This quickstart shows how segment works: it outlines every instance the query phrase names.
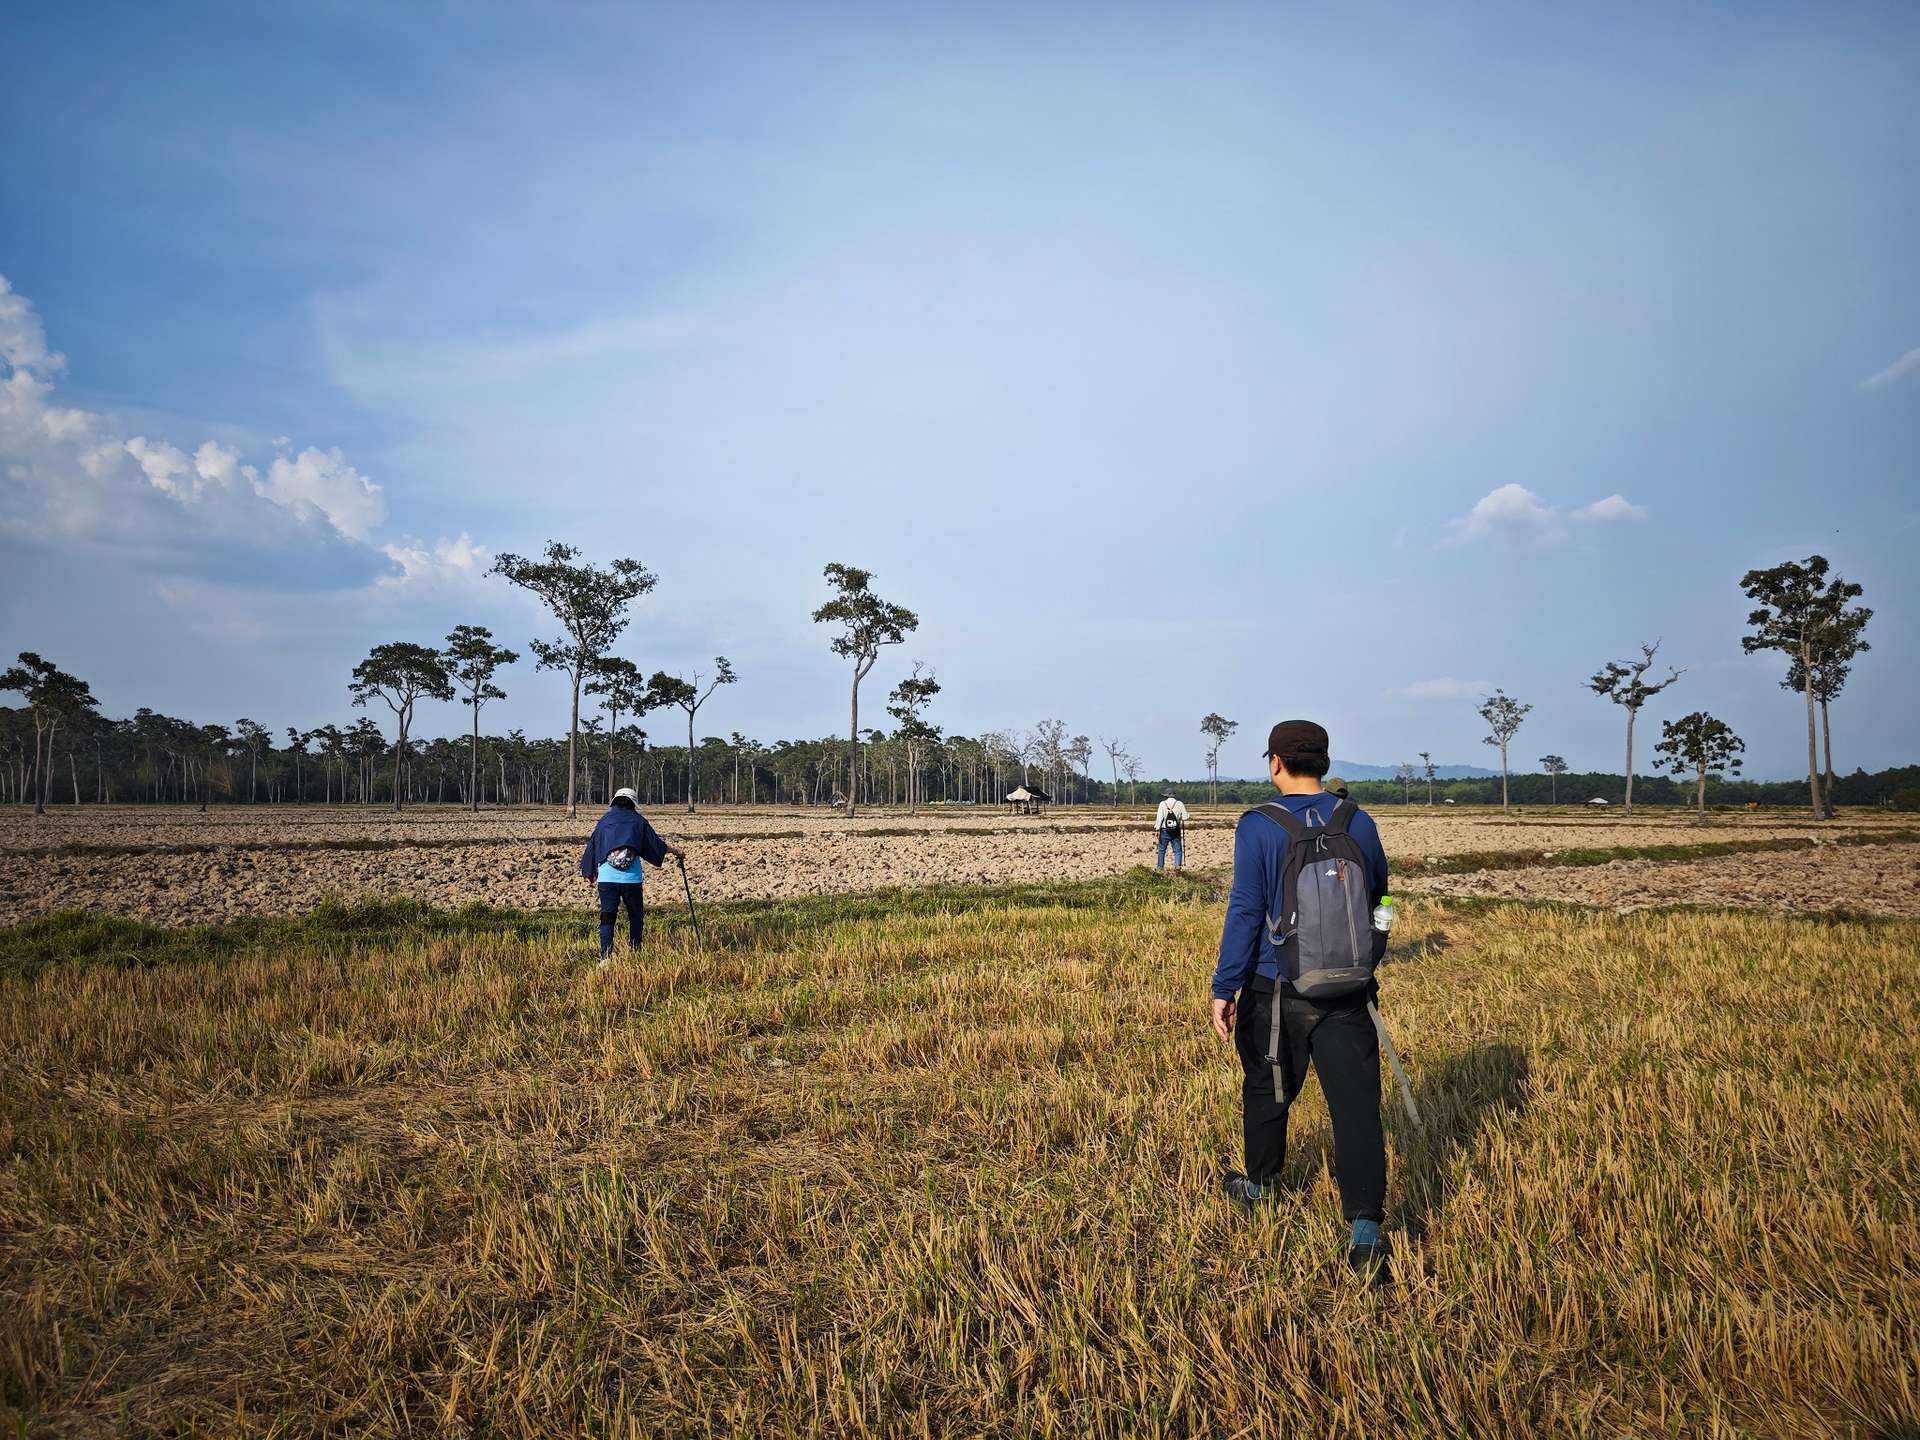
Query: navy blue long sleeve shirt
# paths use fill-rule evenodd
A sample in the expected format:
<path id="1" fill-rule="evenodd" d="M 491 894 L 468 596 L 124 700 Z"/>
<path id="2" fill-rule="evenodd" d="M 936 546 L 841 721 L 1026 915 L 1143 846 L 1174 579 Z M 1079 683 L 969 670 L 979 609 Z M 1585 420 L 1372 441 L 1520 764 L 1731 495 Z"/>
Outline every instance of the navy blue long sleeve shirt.
<path id="1" fill-rule="evenodd" d="M 1212 986 L 1213 998 L 1231 1001 L 1257 974 L 1278 982 L 1276 958 L 1267 937 L 1266 922 L 1280 902 L 1288 835 L 1269 818 L 1251 813 L 1243 817 L 1236 828 L 1233 878 Z M 1347 829 L 1365 857 L 1370 903 L 1376 906 L 1388 890 L 1388 864 L 1376 825 L 1364 810 L 1356 810 Z M 1277 801 L 1303 820 L 1311 809 L 1322 824 L 1330 817 L 1340 800 L 1328 791 L 1309 795 L 1277 796 Z"/>
<path id="2" fill-rule="evenodd" d="M 582 877 L 591 880 L 596 878 L 599 868 L 616 849 L 627 848 L 636 851 L 642 861 L 657 867 L 664 862 L 667 852 L 666 844 L 644 817 L 635 810 L 614 805 L 601 817 L 587 841 L 578 866 Z M 639 881 L 640 873 L 636 868 L 631 878 Z"/>

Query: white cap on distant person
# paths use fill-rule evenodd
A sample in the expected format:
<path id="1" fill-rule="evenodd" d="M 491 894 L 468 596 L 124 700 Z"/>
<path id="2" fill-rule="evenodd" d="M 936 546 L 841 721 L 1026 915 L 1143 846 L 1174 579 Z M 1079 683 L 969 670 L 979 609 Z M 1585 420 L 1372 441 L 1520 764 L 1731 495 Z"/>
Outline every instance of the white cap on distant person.
<path id="1" fill-rule="evenodd" d="M 637 804 L 638 795 L 632 787 L 621 787 L 614 793 L 614 800 L 626 799 Z"/>

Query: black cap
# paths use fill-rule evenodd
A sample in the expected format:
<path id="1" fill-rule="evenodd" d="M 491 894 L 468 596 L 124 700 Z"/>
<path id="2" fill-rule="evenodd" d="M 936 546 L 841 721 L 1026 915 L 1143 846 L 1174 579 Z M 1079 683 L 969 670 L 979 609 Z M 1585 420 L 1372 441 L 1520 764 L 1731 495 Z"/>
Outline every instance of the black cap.
<path id="1" fill-rule="evenodd" d="M 1311 756 L 1322 758 L 1329 756 L 1329 738 L 1325 729 L 1317 723 L 1302 719 L 1281 721 L 1271 728 L 1266 755 L 1288 761 Z"/>

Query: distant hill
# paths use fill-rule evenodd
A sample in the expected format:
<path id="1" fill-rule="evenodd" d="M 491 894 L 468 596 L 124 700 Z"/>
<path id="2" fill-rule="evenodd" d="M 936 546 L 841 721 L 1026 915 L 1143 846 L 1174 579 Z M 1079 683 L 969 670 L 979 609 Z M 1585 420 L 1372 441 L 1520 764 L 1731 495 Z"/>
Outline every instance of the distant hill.
<path id="1" fill-rule="evenodd" d="M 1347 780 L 1393 780 L 1398 772 L 1398 766 L 1375 765 L 1335 760 L 1330 773 Z M 1497 778 L 1499 774 L 1497 770 L 1461 765 L 1441 765 L 1436 767 L 1436 777 L 1440 779 L 1468 779 Z"/>
<path id="2" fill-rule="evenodd" d="M 1366 780 L 1391 780 L 1397 777 L 1398 767 L 1335 760 L 1329 773 L 1349 781 Z M 1498 778 L 1499 771 L 1476 767 L 1456 765 L 1436 766 L 1436 778 L 1447 780 Z M 1236 778 L 1262 780 L 1266 777 L 1236 777 Z"/>

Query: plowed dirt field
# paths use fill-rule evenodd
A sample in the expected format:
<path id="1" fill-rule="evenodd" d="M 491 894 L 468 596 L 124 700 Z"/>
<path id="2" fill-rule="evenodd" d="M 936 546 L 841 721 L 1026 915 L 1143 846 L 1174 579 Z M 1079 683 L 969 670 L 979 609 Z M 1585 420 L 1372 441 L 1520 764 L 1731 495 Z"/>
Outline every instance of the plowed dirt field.
<path id="1" fill-rule="evenodd" d="M 0 815 L 0 911 L 17 918 L 68 907 L 93 908 L 163 924 L 205 923 L 244 916 L 302 914 L 326 898 L 403 897 L 447 908 L 473 903 L 544 910 L 588 906 L 593 892 L 576 872 L 578 848 L 594 817 L 543 809 L 387 811 L 313 806 L 193 810 L 156 807 L 85 807 L 36 818 L 22 811 Z M 1153 863 L 1151 811 L 1062 810 L 1043 817 L 1014 817 L 994 811 L 866 812 L 854 819 L 792 808 L 744 807 L 703 813 L 651 812 L 660 830 L 689 849 L 689 870 L 700 898 L 773 898 L 943 884 L 985 884 L 1087 878 Z M 1666 863 L 1515 869 L 1418 877 L 1399 887 L 1441 893 L 1563 898 L 1598 904 L 1725 903 L 1774 910 L 1847 908 L 1919 914 L 1920 848 L 1898 846 L 1732 856 Z M 1879 815 L 1848 816 L 1823 828 L 1788 813 L 1717 815 L 1704 827 L 1673 811 L 1601 816 L 1579 811 L 1433 813 L 1417 806 L 1376 811 L 1391 859 L 1427 863 L 1466 855 L 1588 851 L 1638 846 L 1870 836 L 1898 825 Z M 1195 869 L 1229 870 L 1236 809 L 1196 807 L 1187 836 L 1187 864 Z"/>

